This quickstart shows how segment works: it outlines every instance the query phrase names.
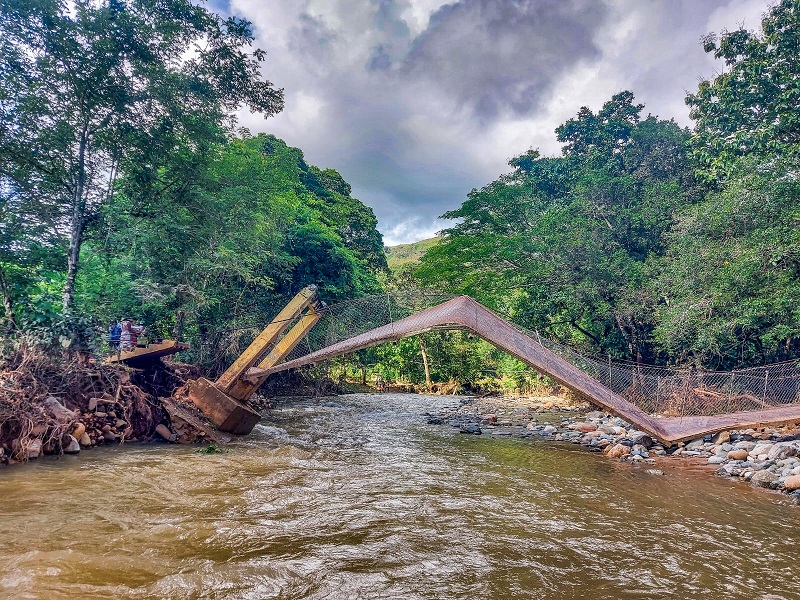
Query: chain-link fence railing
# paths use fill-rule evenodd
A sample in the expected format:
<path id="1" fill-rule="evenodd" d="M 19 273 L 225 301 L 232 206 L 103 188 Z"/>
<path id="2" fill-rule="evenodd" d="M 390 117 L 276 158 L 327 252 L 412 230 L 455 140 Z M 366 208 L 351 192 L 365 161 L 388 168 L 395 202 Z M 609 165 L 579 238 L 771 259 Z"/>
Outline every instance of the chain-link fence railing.
<path id="1" fill-rule="evenodd" d="M 580 370 L 647 413 L 668 416 L 690 416 L 715 415 L 783 406 L 800 402 L 800 360 L 725 372 L 708 371 L 692 367 L 686 368 L 639 364 L 600 355 L 591 356 L 581 353 L 570 347 L 540 336 L 536 332 L 511 324 L 518 331 Z M 290 363 L 312 355 L 320 355 L 320 361 L 342 353 L 335 348 L 348 339 L 351 347 L 365 347 L 435 329 L 463 328 L 456 317 L 450 324 L 440 313 L 434 323 L 425 311 L 451 300 L 455 296 L 424 290 L 410 290 L 405 292 L 372 296 L 348 301 L 324 308 L 324 315 L 307 336 L 284 361 Z M 325 349 L 331 349 L 329 357 Z"/>

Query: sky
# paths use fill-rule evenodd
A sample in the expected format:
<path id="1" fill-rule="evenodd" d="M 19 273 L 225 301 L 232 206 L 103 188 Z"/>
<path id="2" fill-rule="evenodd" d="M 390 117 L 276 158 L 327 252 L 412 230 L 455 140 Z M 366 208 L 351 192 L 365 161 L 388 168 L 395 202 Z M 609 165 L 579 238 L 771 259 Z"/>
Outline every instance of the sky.
<path id="1" fill-rule="evenodd" d="M 251 20 L 257 46 L 267 51 L 262 74 L 285 93 L 285 111 L 268 119 L 242 111 L 239 122 L 253 133 L 270 132 L 303 151 L 308 163 L 335 169 L 352 185 L 353 195 L 374 209 L 386 246 L 426 239 L 448 225 L 439 216 L 461 205 L 471 189 L 482 187 L 509 170 L 508 160 L 534 147 L 546 155 L 561 154 L 553 129 L 587 106 L 596 111 L 614 94 L 628 88 L 645 107 L 644 111 L 691 126 L 684 98 L 703 78 L 713 78 L 723 66 L 701 50 L 700 38 L 708 33 L 740 28 L 758 29 L 769 0 L 439 0 L 226 0 L 212 0 L 212 7 Z"/>

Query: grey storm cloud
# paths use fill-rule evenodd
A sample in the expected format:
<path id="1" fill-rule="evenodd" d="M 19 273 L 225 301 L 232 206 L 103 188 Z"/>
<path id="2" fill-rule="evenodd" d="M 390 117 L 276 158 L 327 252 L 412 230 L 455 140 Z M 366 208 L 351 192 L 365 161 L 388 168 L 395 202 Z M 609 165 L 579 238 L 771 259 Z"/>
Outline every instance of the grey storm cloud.
<path id="1" fill-rule="evenodd" d="M 481 118 L 494 119 L 506 108 L 518 115 L 527 113 L 536 108 L 560 75 L 580 60 L 598 58 L 600 51 L 594 41 L 595 32 L 603 26 L 608 10 L 599 2 L 560 0 L 466 0 L 441 7 L 431 16 L 428 28 L 415 39 L 402 67 L 402 72 L 422 78 L 446 92 L 463 105 L 469 105 Z"/>
<path id="2" fill-rule="evenodd" d="M 309 163 L 337 169 L 352 186 L 354 195 L 374 208 L 388 244 L 426 238 L 444 225 L 436 217 L 461 205 L 470 189 L 483 186 L 507 170 L 507 160 L 535 146 L 550 154 L 560 151 L 552 130 L 586 104 L 596 110 L 613 94 L 630 88 L 650 112 L 688 124 L 688 112 L 683 102 L 684 92 L 695 87 L 700 76 L 713 76 L 714 61 L 702 52 L 698 39 L 709 31 L 737 27 L 745 20 L 752 28 L 767 5 L 765 0 L 720 0 L 715 2 L 632 0 L 324 0 L 231 0 L 230 12 L 254 21 L 257 45 L 268 51 L 264 75 L 286 91 L 286 110 L 268 121 L 243 112 L 241 122 L 253 131 L 270 131 L 303 150 Z"/>

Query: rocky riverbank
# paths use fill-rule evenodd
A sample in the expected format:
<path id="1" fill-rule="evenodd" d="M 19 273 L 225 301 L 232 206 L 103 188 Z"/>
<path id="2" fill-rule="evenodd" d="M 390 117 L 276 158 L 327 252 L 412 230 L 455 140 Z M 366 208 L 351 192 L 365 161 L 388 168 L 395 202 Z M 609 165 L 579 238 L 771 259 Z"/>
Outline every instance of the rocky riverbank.
<path id="1" fill-rule="evenodd" d="M 655 467 L 667 460 L 714 465 L 717 475 L 749 482 L 754 486 L 784 492 L 800 505 L 800 430 L 785 427 L 725 431 L 681 444 L 666 446 L 618 417 L 594 410 L 586 404 L 575 404 L 560 398 L 501 398 L 463 399 L 458 407 L 436 414 L 427 414 L 429 423 L 457 427 L 463 434 L 521 437 L 539 437 L 548 440 L 579 444 L 597 452 L 602 452 L 610 459 Z M 664 473 L 658 469 L 650 468 L 654 474 Z"/>
<path id="2" fill-rule="evenodd" d="M 76 454 L 87 448 L 139 441 L 193 442 L 216 441 L 222 436 L 213 430 L 191 404 L 181 400 L 187 380 L 198 377 L 199 371 L 190 365 L 159 362 L 142 369 L 132 369 L 122 365 L 105 363 L 92 357 L 52 355 L 20 349 L 0 361 L 0 464 L 11 464 L 38 458 L 43 455 Z"/>

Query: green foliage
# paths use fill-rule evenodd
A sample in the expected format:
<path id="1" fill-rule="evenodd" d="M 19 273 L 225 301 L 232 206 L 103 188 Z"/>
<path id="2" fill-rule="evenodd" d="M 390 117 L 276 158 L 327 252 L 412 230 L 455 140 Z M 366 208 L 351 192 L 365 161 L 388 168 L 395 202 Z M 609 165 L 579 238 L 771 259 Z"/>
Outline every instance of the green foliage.
<path id="1" fill-rule="evenodd" d="M 196 453 L 208 455 L 217 454 L 225 454 L 230 453 L 230 450 L 225 448 L 221 448 L 215 444 L 209 444 L 208 446 L 195 450 Z"/>
<path id="2" fill-rule="evenodd" d="M 282 109 L 282 93 L 258 75 L 264 51 L 245 52 L 253 39 L 249 23 L 232 17 L 225 19 L 187 0 L 131 0 L 119 1 L 1 0 L 0 11 L 0 189 L 9 190 L 17 202 L 17 214 L 23 214 L 34 226 L 43 225 L 56 230 L 67 261 L 62 301 L 66 311 L 74 309 L 74 289 L 84 235 L 110 201 L 119 175 L 125 176 L 136 202 L 144 207 L 176 185 L 182 185 L 213 144 L 221 140 L 228 113 L 245 103 L 253 110 L 270 115 Z M 184 167 L 168 171 L 179 178 L 166 179 L 164 167 L 167 163 Z"/>
<path id="3" fill-rule="evenodd" d="M 183 317 L 183 334 L 193 346 L 191 357 L 212 372 L 225 368 L 263 326 L 298 291 L 311 283 L 318 285 L 321 295 L 329 302 L 379 291 L 376 275 L 386 264 L 375 257 L 383 248 L 373 212 L 356 199 L 322 187 L 315 175 L 319 170 L 306 164 L 301 151 L 272 136 L 243 133 L 216 147 L 206 166 L 193 177 L 193 185 L 162 194 L 145 210 L 127 191 L 115 195 L 90 235 L 82 256 L 84 272 L 78 283 L 77 303 L 106 320 L 130 314 L 146 322 L 155 335 L 171 338 L 180 313 Z M 345 227 L 331 218 L 331 206 L 341 213 L 364 216 Z M 340 190 L 350 188 L 339 178 Z M 329 182 L 336 171 L 328 170 Z"/>
<path id="4" fill-rule="evenodd" d="M 797 153 L 800 140 L 800 6 L 799 0 L 781 0 L 764 15 L 761 32 L 752 32 L 741 29 L 724 33 L 718 38 L 712 34 L 704 40 L 704 50 L 725 61 L 725 70 L 712 81 L 701 82 L 696 93 L 688 95 L 685 99 L 697 124 L 692 139 L 693 156 L 698 163 L 700 175 L 714 182 L 724 179 L 739 157 L 756 154 L 765 159 Z"/>
<path id="5" fill-rule="evenodd" d="M 385 249 L 387 262 L 389 269 L 396 272 L 405 267 L 419 262 L 422 256 L 432 247 L 438 243 L 439 237 L 435 237 L 408 244 L 401 244 L 394 246 L 387 246 Z"/>
<path id="6" fill-rule="evenodd" d="M 800 352 L 800 201 L 800 162 L 794 159 L 761 163 L 754 158 L 739 160 L 730 173 L 729 182 L 722 191 L 710 194 L 701 204 L 678 212 L 676 226 L 670 234 L 670 247 L 655 286 L 662 299 L 655 309 L 656 319 L 655 338 L 671 355 L 725 367 L 793 358 Z"/>

